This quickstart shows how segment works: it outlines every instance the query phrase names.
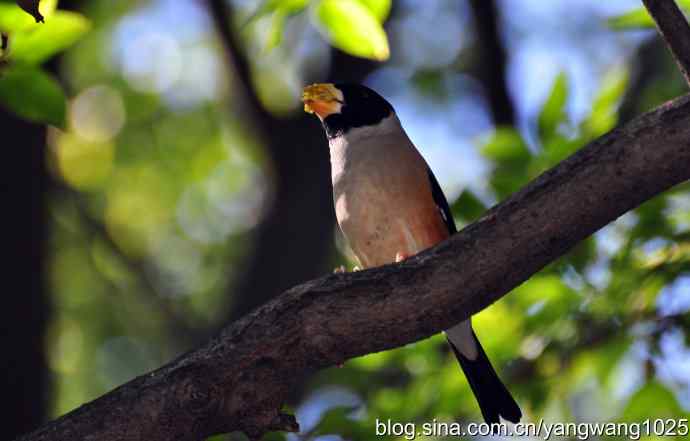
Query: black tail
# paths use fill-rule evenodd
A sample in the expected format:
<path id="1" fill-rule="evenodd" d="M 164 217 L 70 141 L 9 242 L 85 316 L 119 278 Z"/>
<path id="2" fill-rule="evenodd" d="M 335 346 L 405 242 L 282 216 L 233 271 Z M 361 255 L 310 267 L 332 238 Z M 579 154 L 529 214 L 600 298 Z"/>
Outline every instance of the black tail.
<path id="1" fill-rule="evenodd" d="M 449 339 L 448 341 L 462 369 L 466 376 L 478 403 L 485 421 L 489 423 L 499 423 L 499 416 L 513 423 L 518 423 L 522 415 L 521 410 L 494 370 L 475 334 L 472 332 L 478 351 L 477 360 L 471 360 L 463 356 Z"/>

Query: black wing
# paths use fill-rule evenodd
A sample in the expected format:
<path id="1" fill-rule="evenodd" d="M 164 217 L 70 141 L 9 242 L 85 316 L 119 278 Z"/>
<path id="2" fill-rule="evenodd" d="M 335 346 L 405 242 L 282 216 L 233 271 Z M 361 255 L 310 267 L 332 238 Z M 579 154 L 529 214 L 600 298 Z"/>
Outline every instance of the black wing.
<path id="1" fill-rule="evenodd" d="M 454 220 L 449 204 L 436 178 L 431 169 L 427 167 L 428 176 L 431 184 L 432 195 L 436 205 L 451 235 L 457 232 L 456 226 Z"/>

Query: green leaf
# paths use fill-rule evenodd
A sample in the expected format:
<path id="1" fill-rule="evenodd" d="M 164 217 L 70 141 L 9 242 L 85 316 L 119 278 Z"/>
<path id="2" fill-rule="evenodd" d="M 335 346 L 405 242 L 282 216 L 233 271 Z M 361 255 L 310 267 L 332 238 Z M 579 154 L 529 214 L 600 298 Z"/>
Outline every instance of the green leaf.
<path id="1" fill-rule="evenodd" d="M 283 25 L 284 19 L 291 15 L 297 14 L 306 8 L 310 0 L 264 0 L 244 22 L 241 27 L 244 27 L 254 23 L 258 20 L 273 14 L 271 28 L 269 34 L 269 41 L 267 45 L 271 47 L 271 42 L 277 39 L 279 43 L 282 38 Z M 280 22 L 278 28 L 276 25 L 276 14 Z M 276 38 L 275 32 L 281 32 Z"/>
<path id="2" fill-rule="evenodd" d="M 288 15 L 288 13 L 281 9 L 276 11 L 271 19 L 271 23 L 269 32 L 265 48 L 268 52 L 281 44 L 282 38 L 286 20 Z"/>
<path id="3" fill-rule="evenodd" d="M 583 122 L 583 128 L 589 138 L 592 139 L 600 136 L 612 129 L 617 124 L 618 120 L 617 112 L 619 103 L 622 99 L 627 86 L 629 77 L 628 70 L 621 66 L 619 66 L 607 72 L 603 78 L 601 87 L 592 105 L 592 111 L 588 118 Z"/>
<path id="4" fill-rule="evenodd" d="M 381 23 L 383 23 L 389 15 L 391 10 L 391 0 L 359 0 L 359 2 L 366 6 L 370 11 L 378 20 Z"/>
<path id="5" fill-rule="evenodd" d="M 73 44 L 89 30 L 90 22 L 80 14 L 64 11 L 57 11 L 45 24 L 34 30 L 27 32 L 14 34 L 11 44 L 10 58 L 15 61 L 28 64 L 39 64 L 54 55 L 64 50 Z"/>
<path id="6" fill-rule="evenodd" d="M 502 162 L 511 162 L 516 161 L 521 163 L 529 161 L 530 155 L 525 143 L 521 136 L 516 130 L 506 127 L 501 127 L 491 134 L 489 138 L 484 144 L 481 150 L 482 155 L 492 160 Z"/>
<path id="7" fill-rule="evenodd" d="M 477 219 L 485 212 L 487 208 L 480 199 L 469 190 L 464 190 L 452 205 L 452 211 L 453 215 L 458 217 L 467 222 L 471 222 Z"/>
<path id="8" fill-rule="evenodd" d="M 263 441 L 285 441 L 286 439 L 286 434 L 281 432 L 270 432 L 265 435 L 262 438 Z M 228 439 L 226 435 L 220 435 L 216 441 L 227 441 L 227 438 Z"/>
<path id="9" fill-rule="evenodd" d="M 526 312 L 524 317 L 526 329 L 547 333 L 551 324 L 559 322 L 568 316 L 569 312 L 581 301 L 570 288 L 556 275 L 539 275 L 534 276 L 513 291 L 513 295 Z"/>
<path id="10" fill-rule="evenodd" d="M 294 14 L 304 9 L 308 4 L 310 0 L 266 0 L 258 10 L 257 16 L 269 14 L 278 11 L 288 14 Z"/>
<path id="11" fill-rule="evenodd" d="M 40 0 L 16 0 L 16 2 L 22 9 L 28 13 L 33 16 L 36 22 L 44 22 L 44 16 L 40 13 L 39 8 Z"/>
<path id="12" fill-rule="evenodd" d="M 314 9 L 314 19 L 320 32 L 329 40 L 332 45 L 352 55 L 381 61 L 389 59 L 390 51 L 386 33 L 376 16 L 358 0 L 320 0 Z"/>
<path id="13" fill-rule="evenodd" d="M 622 415 L 621 421 L 634 422 L 639 422 L 651 417 L 658 418 L 668 417 L 673 418 L 684 414 L 678 403 L 673 393 L 663 385 L 656 381 L 652 380 L 647 383 L 636 392 L 630 399 Z"/>
<path id="14" fill-rule="evenodd" d="M 351 416 L 358 407 L 348 406 L 336 406 L 325 412 L 317 426 L 312 431 L 314 435 L 318 435 L 337 434 L 347 439 L 362 439 L 363 435 L 358 427 L 358 422 L 353 420 Z"/>
<path id="15" fill-rule="evenodd" d="M 484 142 L 481 151 L 482 155 L 493 161 L 495 167 L 490 179 L 491 187 L 501 199 L 521 188 L 528 181 L 527 169 L 532 157 L 523 138 L 515 129 L 508 127 L 498 127 L 490 136 L 488 140 Z"/>
<path id="16" fill-rule="evenodd" d="M 620 361 L 630 348 L 631 339 L 626 336 L 613 338 L 599 347 L 593 349 L 594 358 L 593 361 L 599 381 L 603 384 L 607 384 L 610 380 L 610 378 Z"/>
<path id="17" fill-rule="evenodd" d="M 20 32 L 39 28 L 44 25 L 38 22 L 29 14 L 23 10 L 13 1 L 0 1 L 0 31 L 7 32 Z M 57 6 L 57 0 L 41 0 L 39 10 L 45 20 L 49 20 Z"/>
<path id="18" fill-rule="evenodd" d="M 323 415 L 319 423 L 318 422 L 316 433 L 321 434 L 338 433 L 338 429 L 344 425 L 347 425 L 351 423 L 351 419 L 349 416 L 357 409 L 351 406 L 338 406 L 330 409 Z"/>
<path id="19" fill-rule="evenodd" d="M 33 121 L 51 124 L 60 127 L 65 127 L 66 97 L 61 87 L 55 79 L 38 68 L 14 66 L 0 73 L 0 104 L 22 117 Z"/>
<path id="20" fill-rule="evenodd" d="M 654 21 L 645 8 L 639 8 L 634 10 L 608 19 L 607 22 L 610 27 L 618 30 L 634 28 L 646 28 L 654 26 Z"/>
<path id="21" fill-rule="evenodd" d="M 652 18 L 649 14 L 646 8 L 642 7 L 620 15 L 608 19 L 607 22 L 610 27 L 617 30 L 622 30 L 638 28 L 650 28 L 656 26 Z M 677 4 L 686 14 L 690 13 L 690 0 L 677 0 Z"/>
<path id="22" fill-rule="evenodd" d="M 556 133 L 558 126 L 565 120 L 565 108 L 568 92 L 568 86 L 566 74 L 561 72 L 556 78 L 548 97 L 541 109 L 538 121 L 539 133 L 542 143 L 546 144 Z"/>
<path id="23" fill-rule="evenodd" d="M 543 141 L 543 150 L 539 152 L 535 160 L 530 166 L 529 170 L 531 176 L 535 176 L 549 169 L 568 157 L 585 143 L 581 138 L 569 138 L 559 133 L 554 133 Z"/>

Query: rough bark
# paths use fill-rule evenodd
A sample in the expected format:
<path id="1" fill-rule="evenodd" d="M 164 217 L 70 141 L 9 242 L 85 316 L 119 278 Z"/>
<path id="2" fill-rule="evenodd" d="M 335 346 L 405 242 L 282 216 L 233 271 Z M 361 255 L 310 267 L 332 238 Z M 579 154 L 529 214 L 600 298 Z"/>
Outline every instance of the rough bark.
<path id="1" fill-rule="evenodd" d="M 654 20 L 660 33 L 666 42 L 678 65 L 681 72 L 685 78 L 687 83 L 690 85 L 690 27 L 682 12 L 679 8 L 674 0 L 642 0 L 645 6 Z"/>
<path id="2" fill-rule="evenodd" d="M 208 344 L 183 356 L 156 371 L 136 379 L 24 437 L 22 441 L 51 440 L 196 440 L 215 433 L 242 429 L 255 440 L 268 429 L 296 429 L 293 418 L 278 413 L 289 388 L 299 377 L 357 356 L 392 348 L 428 337 L 485 308 L 592 233 L 653 196 L 690 178 L 690 95 L 667 104 L 594 141 L 491 210 L 480 219 L 440 245 L 402 263 L 354 273 L 329 275 L 293 288 L 232 325 Z"/>

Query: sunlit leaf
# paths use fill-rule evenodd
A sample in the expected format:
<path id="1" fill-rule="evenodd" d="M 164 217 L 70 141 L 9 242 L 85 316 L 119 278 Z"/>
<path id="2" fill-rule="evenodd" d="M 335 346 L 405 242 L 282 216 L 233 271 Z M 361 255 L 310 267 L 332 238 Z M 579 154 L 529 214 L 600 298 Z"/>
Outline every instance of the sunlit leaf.
<path id="1" fill-rule="evenodd" d="M 310 0 L 265 0 L 262 5 L 258 9 L 258 13 L 255 15 L 260 16 L 278 11 L 282 11 L 283 13 L 292 14 L 301 11 L 308 5 Z"/>
<path id="2" fill-rule="evenodd" d="M 39 10 L 39 6 L 40 0 L 16 0 L 16 3 L 25 11 L 32 16 L 33 16 L 36 22 L 43 22 L 45 17 L 41 14 Z"/>
<path id="3" fill-rule="evenodd" d="M 243 27 L 265 17 L 270 17 L 270 26 L 264 49 L 270 51 L 281 43 L 286 20 L 289 16 L 300 12 L 306 8 L 310 0 L 264 0 L 256 9 L 254 13 L 246 20 Z"/>
<path id="4" fill-rule="evenodd" d="M 381 352 L 370 354 L 357 358 L 351 361 L 352 364 L 357 367 L 365 370 L 374 371 L 382 367 L 391 360 L 394 353 L 389 351 L 387 352 Z"/>
<path id="5" fill-rule="evenodd" d="M 647 27 L 654 27 L 654 21 L 645 8 L 639 8 L 634 10 L 608 19 L 608 25 L 614 29 L 623 29 Z"/>
<path id="6" fill-rule="evenodd" d="M 357 0 L 320 0 L 314 8 L 314 17 L 318 28 L 334 46 L 352 55 L 381 61 L 388 59 L 390 52 L 386 33 L 379 21 L 366 6 Z"/>
<path id="7" fill-rule="evenodd" d="M 538 122 L 540 139 L 544 143 L 548 143 L 549 139 L 555 134 L 559 126 L 565 119 L 565 107 L 568 96 L 568 83 L 566 75 L 562 72 L 556 77 L 548 97 L 543 105 L 540 113 Z"/>
<path id="8" fill-rule="evenodd" d="M 0 105 L 7 108 L 22 117 L 33 121 L 51 124 L 62 128 L 65 124 L 66 104 L 66 98 L 63 90 L 54 78 L 37 68 L 15 66 L 1 72 L 0 77 Z"/>
<path id="9" fill-rule="evenodd" d="M 390 12 L 391 8 L 391 0 L 358 0 L 363 4 L 364 4 L 379 21 L 379 22 L 383 23 L 388 16 Z"/>
<path id="10" fill-rule="evenodd" d="M 481 148 L 481 153 L 487 158 L 496 161 L 512 161 L 525 162 L 529 160 L 529 152 L 524 141 L 519 133 L 515 129 L 504 127 L 506 128 L 499 128 L 491 134 Z"/>
<path id="11" fill-rule="evenodd" d="M 628 12 L 608 19 L 608 25 L 614 29 L 621 30 L 635 28 L 649 28 L 655 26 L 653 19 L 649 14 L 646 8 L 641 7 Z M 690 13 L 690 0 L 676 0 L 678 5 L 686 14 Z"/>
<path id="12" fill-rule="evenodd" d="M 269 51 L 280 45 L 281 43 L 287 16 L 287 12 L 283 10 L 277 10 L 273 15 L 271 19 L 271 23 L 266 44 L 265 49 Z"/>
<path id="13" fill-rule="evenodd" d="M 545 332 L 548 326 L 566 317 L 572 308 L 581 300 L 562 280 L 558 275 L 536 275 L 513 291 L 513 295 L 520 304 L 525 312 L 525 320 L 529 328 Z"/>
<path id="14" fill-rule="evenodd" d="M 90 26 L 89 21 L 81 15 L 73 12 L 57 11 L 46 23 L 39 28 L 29 32 L 16 34 L 13 38 L 10 55 L 12 60 L 29 64 L 38 64 L 71 46 L 89 30 Z"/>
<path id="15" fill-rule="evenodd" d="M 629 75 L 627 70 L 620 65 L 606 73 L 602 80 L 601 87 L 592 105 L 592 110 L 589 116 L 583 123 L 583 128 L 589 138 L 595 138 L 604 134 L 610 130 L 617 124 L 618 120 L 617 109 L 625 91 L 628 83 Z"/>
<path id="16" fill-rule="evenodd" d="M 38 23 L 33 16 L 22 10 L 13 0 L 0 0 L 0 30 L 4 32 L 20 32 L 40 28 L 44 23 Z M 41 0 L 39 8 L 39 12 L 44 19 L 49 21 L 57 6 L 57 0 Z"/>
<path id="17" fill-rule="evenodd" d="M 483 310 L 472 317 L 473 327 L 485 350 L 492 355 L 492 361 L 499 364 L 503 360 L 512 360 L 518 354 L 524 322 L 524 316 L 520 314 L 516 314 L 514 307 L 509 306 L 508 302 L 497 302 L 490 307 Z M 501 325 L 497 327 L 495 323 L 500 323 Z"/>

